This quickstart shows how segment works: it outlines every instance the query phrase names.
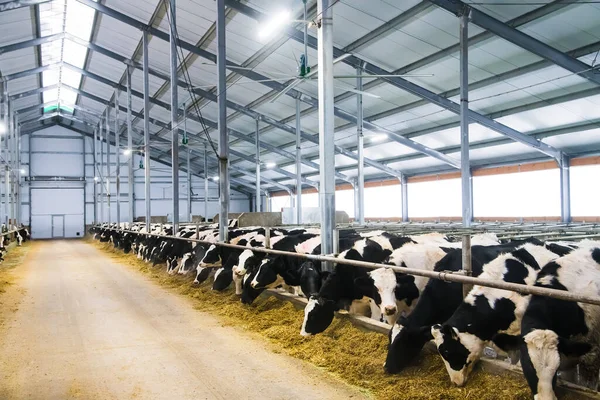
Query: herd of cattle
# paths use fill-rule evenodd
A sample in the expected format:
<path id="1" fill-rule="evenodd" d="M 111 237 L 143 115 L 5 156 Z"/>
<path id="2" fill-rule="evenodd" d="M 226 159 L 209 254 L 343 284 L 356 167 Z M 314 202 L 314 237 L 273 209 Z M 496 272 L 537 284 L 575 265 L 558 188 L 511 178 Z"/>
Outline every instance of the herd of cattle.
<path id="1" fill-rule="evenodd" d="M 11 226 L 10 232 L 11 231 L 14 231 L 14 235 L 4 234 L 0 240 L 0 263 L 4 262 L 4 256 L 7 252 L 8 246 L 11 242 L 12 239 L 16 242 L 17 246 L 21 246 L 24 242 L 30 240 L 30 235 L 29 231 L 26 227 L 21 224 L 20 226 Z M 9 230 L 6 224 L 2 224 L 0 227 L 0 231 L 3 233 L 8 233 Z"/>
<path id="2" fill-rule="evenodd" d="M 362 302 L 368 302 L 371 317 L 391 324 L 388 352 L 384 367 L 388 373 L 398 373 L 413 363 L 427 342 L 433 341 L 444 362 L 452 383 L 463 386 L 486 346 L 493 345 L 507 353 L 512 362 L 520 361 L 525 376 L 536 400 L 555 399 L 554 389 L 558 370 L 578 367 L 580 383 L 597 389 L 600 364 L 600 306 L 528 295 L 476 285 L 464 299 L 461 284 L 405 274 L 389 268 L 372 269 L 337 263 L 331 272 L 322 271 L 320 263 L 289 255 L 268 254 L 250 249 L 265 247 L 292 253 L 321 254 L 319 231 L 314 229 L 236 228 L 233 220 L 229 228 L 229 242 L 246 249 L 217 246 L 219 228 L 215 225 L 199 227 L 183 225 L 173 237 L 172 226 L 153 225 L 149 236 L 144 225 L 135 225 L 127 232 L 115 230 L 116 226 L 101 225 L 92 228 L 91 233 L 102 242 L 112 242 L 114 246 L 155 265 L 165 265 L 169 274 L 193 274 L 195 285 L 212 278 L 212 289 L 222 291 L 233 285 L 242 302 L 249 305 L 266 289 L 282 286 L 308 298 L 300 334 L 308 336 L 321 333 L 331 324 L 336 311 L 343 309 L 354 310 Z M 543 242 L 535 238 L 502 242 L 494 234 L 484 233 L 472 237 L 472 275 L 487 279 L 556 289 L 592 296 L 600 295 L 600 242 L 584 241 L 575 244 Z M 370 262 L 423 270 L 459 272 L 463 269 L 461 243 L 438 233 L 409 236 L 400 236 L 382 231 L 362 232 L 346 230 L 340 232 L 337 258 Z M 180 239 L 197 237 L 204 242 L 199 244 Z"/>

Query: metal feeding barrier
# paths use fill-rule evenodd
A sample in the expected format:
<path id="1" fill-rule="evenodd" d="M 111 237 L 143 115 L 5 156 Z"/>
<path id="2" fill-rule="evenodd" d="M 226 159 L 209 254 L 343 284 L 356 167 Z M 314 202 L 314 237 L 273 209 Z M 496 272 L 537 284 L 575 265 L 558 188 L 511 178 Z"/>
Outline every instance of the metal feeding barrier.
<path id="1" fill-rule="evenodd" d="M 126 233 L 164 238 L 225 247 L 242 250 L 250 250 L 270 254 L 294 257 L 313 261 L 326 262 L 373 269 L 384 268 L 389 268 L 393 271 L 409 275 L 418 276 L 450 282 L 454 282 L 469 285 L 475 285 L 511 291 L 523 294 L 544 296 L 572 302 L 580 302 L 595 305 L 600 305 L 600 297 L 582 295 L 566 291 L 493 280 L 469 276 L 465 276 L 462 272 L 450 271 L 431 271 L 408 268 L 376 263 L 335 258 L 335 255 L 321 255 L 305 254 L 282 251 L 268 248 L 240 246 L 228 243 L 208 241 L 169 235 L 164 235 L 134 231 L 129 229 L 104 228 L 98 226 L 102 229 Z M 199 229 L 196 228 L 196 235 Z"/>

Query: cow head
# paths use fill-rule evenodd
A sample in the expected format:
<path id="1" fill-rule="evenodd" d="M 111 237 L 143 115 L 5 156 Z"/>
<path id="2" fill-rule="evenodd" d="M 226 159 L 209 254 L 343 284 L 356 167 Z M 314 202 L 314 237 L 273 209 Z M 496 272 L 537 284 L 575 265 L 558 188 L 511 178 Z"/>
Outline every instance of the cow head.
<path id="1" fill-rule="evenodd" d="M 221 255 L 221 248 L 213 244 L 209 247 L 201 261 L 199 266 L 206 267 L 210 267 L 221 266 L 222 262 Z"/>
<path id="2" fill-rule="evenodd" d="M 257 271 L 250 271 L 243 277 L 242 284 L 242 289 L 241 302 L 248 305 L 252 303 L 265 289 L 264 288 L 258 289 L 254 289 L 250 284 L 254 277 Z"/>
<path id="3" fill-rule="evenodd" d="M 395 292 L 397 284 L 396 275 L 390 268 L 380 268 L 369 272 L 366 276 L 355 278 L 355 284 L 364 295 L 374 300 L 376 304 L 380 307 L 382 313 L 390 323 L 394 323 L 398 308 L 397 308 Z"/>
<path id="4" fill-rule="evenodd" d="M 256 274 L 250 284 L 254 289 L 263 288 L 272 288 L 282 283 L 282 281 L 274 267 L 277 262 L 279 262 L 279 257 L 265 257 L 260 263 L 257 270 Z"/>
<path id="5" fill-rule="evenodd" d="M 251 250 L 248 249 L 243 251 L 239 256 L 237 264 L 233 266 L 233 273 L 241 277 L 245 276 L 248 272 L 253 270 L 260 265 L 260 263 L 264 257 L 263 253 L 256 254 Z"/>
<path id="6" fill-rule="evenodd" d="M 587 343 L 575 342 L 558 336 L 554 331 L 536 329 L 523 336 L 523 342 L 521 348 L 521 361 L 523 372 L 533 394 L 535 400 L 556 400 L 554 389 L 556 382 L 556 373 L 560 365 L 560 353 L 568 357 L 579 357 L 585 354 L 591 350 L 591 346 Z"/>
<path id="7" fill-rule="evenodd" d="M 225 268 L 221 267 L 215 272 L 213 285 L 211 290 L 222 291 L 227 289 L 232 282 L 233 278 L 232 270 L 229 268 Z"/>
<path id="8" fill-rule="evenodd" d="M 479 338 L 471 333 L 461 332 L 457 329 L 447 324 L 441 325 L 437 324 L 431 327 L 431 333 L 439 353 L 442 357 L 449 375 L 452 382 L 458 386 L 463 386 L 466 382 L 471 371 L 475 363 L 480 357 L 485 343 Z"/>
<path id="9" fill-rule="evenodd" d="M 178 266 L 178 261 L 177 257 L 168 257 L 166 262 L 167 264 L 167 271 L 169 274 L 173 274 L 176 270 Z"/>
<path id="10" fill-rule="evenodd" d="M 412 361 L 416 358 L 425 344 L 432 339 L 431 330 L 430 326 L 419 327 L 417 328 L 409 326 L 405 318 L 400 318 L 394 325 L 389 333 L 389 342 L 388 351 L 385 363 L 384 368 L 387 373 L 394 374 L 401 372 L 405 368 L 410 365 Z"/>
<path id="11" fill-rule="evenodd" d="M 192 269 L 194 262 L 194 258 L 192 253 L 187 253 L 183 255 L 180 265 L 180 273 L 185 274 Z"/>
<path id="12" fill-rule="evenodd" d="M 305 308 L 304 312 L 305 316 L 300 334 L 303 336 L 307 336 L 317 334 L 323 332 L 331 323 L 334 317 L 334 313 L 336 309 L 335 302 L 319 296 L 311 296 L 308 303 Z"/>
<path id="13" fill-rule="evenodd" d="M 211 269 L 199 266 L 197 268 L 197 272 L 196 277 L 193 283 L 193 284 L 198 285 L 208 279 L 210 272 Z"/>

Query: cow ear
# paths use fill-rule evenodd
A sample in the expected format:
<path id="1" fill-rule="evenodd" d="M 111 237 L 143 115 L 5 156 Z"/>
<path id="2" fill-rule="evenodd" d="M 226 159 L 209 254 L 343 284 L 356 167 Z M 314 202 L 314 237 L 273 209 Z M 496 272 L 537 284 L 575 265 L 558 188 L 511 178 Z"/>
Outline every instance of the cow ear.
<path id="1" fill-rule="evenodd" d="M 587 353 L 591 350 L 592 346 L 588 343 L 573 341 L 559 336 L 558 347 L 558 351 L 563 354 L 567 356 L 574 357 L 579 357 Z"/>
<path id="2" fill-rule="evenodd" d="M 327 271 L 321 271 L 320 276 L 321 274 L 321 278 L 323 282 L 330 276 L 331 272 Z"/>
<path id="3" fill-rule="evenodd" d="M 523 342 L 522 336 L 516 335 L 511 335 L 504 333 L 500 333 L 495 335 L 492 339 L 493 343 L 499 348 L 503 350 L 508 353 L 509 352 L 518 349 Z"/>

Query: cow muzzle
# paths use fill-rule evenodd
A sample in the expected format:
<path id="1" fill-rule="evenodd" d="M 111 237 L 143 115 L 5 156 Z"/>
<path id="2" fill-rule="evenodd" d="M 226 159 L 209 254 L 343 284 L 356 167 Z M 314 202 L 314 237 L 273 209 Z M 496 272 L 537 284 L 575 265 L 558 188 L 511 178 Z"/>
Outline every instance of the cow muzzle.
<path id="1" fill-rule="evenodd" d="M 387 316 L 391 316 L 397 313 L 397 307 L 395 306 L 385 306 L 384 309 L 384 314 Z"/>

